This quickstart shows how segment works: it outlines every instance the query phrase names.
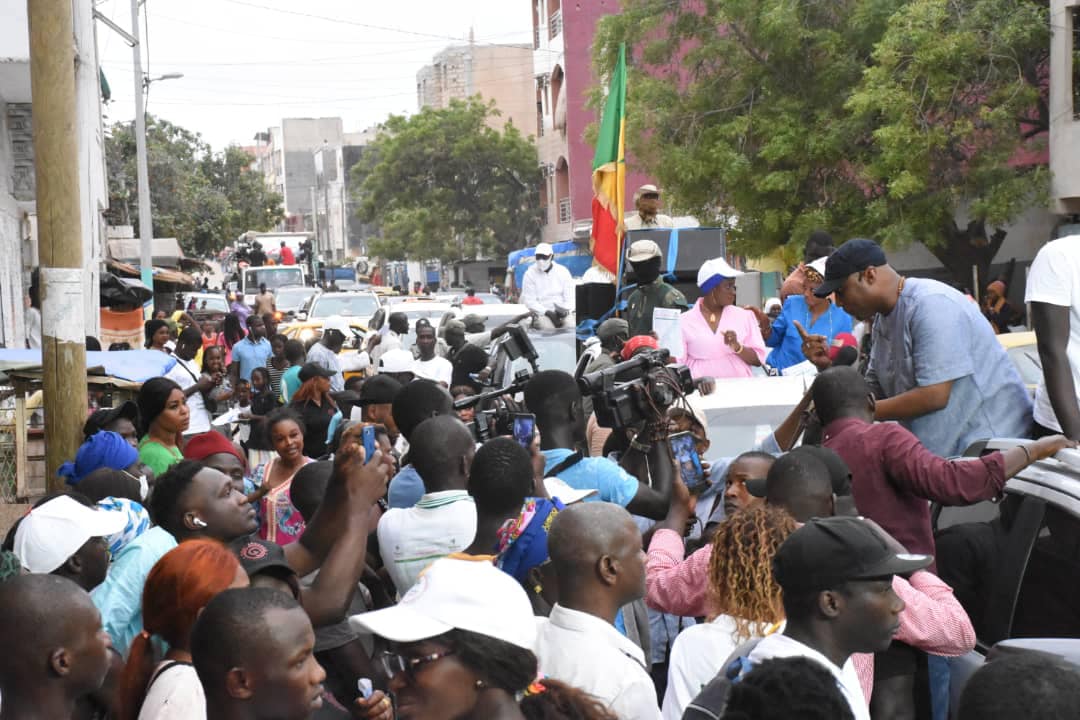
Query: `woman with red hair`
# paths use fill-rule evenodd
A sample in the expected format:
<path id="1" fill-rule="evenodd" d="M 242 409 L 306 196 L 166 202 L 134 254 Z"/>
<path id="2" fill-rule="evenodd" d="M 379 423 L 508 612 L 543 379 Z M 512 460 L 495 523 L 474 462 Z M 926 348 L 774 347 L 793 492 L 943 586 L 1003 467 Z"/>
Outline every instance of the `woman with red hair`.
<path id="1" fill-rule="evenodd" d="M 152 568 L 145 583 L 142 602 L 144 630 L 133 641 L 121 680 L 119 701 L 121 720 L 206 720 L 205 696 L 191 660 L 189 646 L 191 630 L 199 613 L 215 595 L 228 588 L 248 586 L 248 578 L 233 553 L 221 543 L 213 540 L 197 539 L 184 542 L 164 555 Z M 163 660 L 158 660 L 154 635 L 170 646 Z"/>

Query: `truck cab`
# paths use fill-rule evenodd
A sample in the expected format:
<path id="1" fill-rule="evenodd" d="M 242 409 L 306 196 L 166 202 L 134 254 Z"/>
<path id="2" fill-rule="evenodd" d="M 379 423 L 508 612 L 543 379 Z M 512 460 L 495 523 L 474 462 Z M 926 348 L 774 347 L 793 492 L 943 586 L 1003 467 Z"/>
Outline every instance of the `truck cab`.
<path id="1" fill-rule="evenodd" d="M 282 287 L 288 286 L 305 285 L 306 279 L 305 268 L 301 265 L 275 265 L 271 266 L 249 266 L 238 270 L 239 284 L 238 290 L 242 295 L 246 304 L 253 304 L 261 284 L 265 284 L 269 290 L 274 291 Z"/>

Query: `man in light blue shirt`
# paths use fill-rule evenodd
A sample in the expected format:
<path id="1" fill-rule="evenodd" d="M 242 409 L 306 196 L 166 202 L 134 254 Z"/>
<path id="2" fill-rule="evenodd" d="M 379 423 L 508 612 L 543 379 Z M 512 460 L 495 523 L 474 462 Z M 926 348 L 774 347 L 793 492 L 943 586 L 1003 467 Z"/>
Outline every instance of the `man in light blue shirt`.
<path id="1" fill-rule="evenodd" d="M 235 344 L 232 349 L 232 368 L 231 372 L 234 388 L 236 379 L 242 379 L 250 381 L 252 372 L 256 367 L 266 367 L 268 359 L 272 356 L 272 348 L 270 343 L 265 337 L 265 325 L 261 316 L 254 314 L 248 318 L 248 335 Z"/>
<path id="2" fill-rule="evenodd" d="M 524 389 L 525 402 L 530 412 L 534 413 L 541 440 L 541 449 L 545 459 L 544 475 L 557 477 L 576 489 L 597 489 L 599 495 L 593 499 L 618 504 L 632 513 L 653 519 L 661 519 L 666 515 L 669 504 L 674 473 L 674 464 L 667 442 L 645 442 L 642 434 L 636 439 L 618 464 L 606 458 L 584 457 L 573 449 L 585 445 L 585 422 L 582 407 L 582 398 L 574 378 L 563 371 L 545 370 L 533 375 Z M 632 475 L 626 468 L 634 469 Z M 642 477 L 652 483 L 642 482 Z M 666 419 L 659 419 L 666 425 Z"/>
<path id="3" fill-rule="evenodd" d="M 872 345 L 866 378 L 877 399 L 875 420 L 899 420 L 933 453 L 948 457 L 962 454 L 972 442 L 993 437 L 1028 437 L 1032 427 L 1032 402 L 1019 374 L 976 304 L 945 284 L 933 280 L 901 277 L 888 263 L 882 249 L 871 240 L 853 239 L 841 246 L 827 261 L 825 280 L 814 293 L 822 298 L 834 292 L 839 304 L 858 320 L 873 320 Z"/>

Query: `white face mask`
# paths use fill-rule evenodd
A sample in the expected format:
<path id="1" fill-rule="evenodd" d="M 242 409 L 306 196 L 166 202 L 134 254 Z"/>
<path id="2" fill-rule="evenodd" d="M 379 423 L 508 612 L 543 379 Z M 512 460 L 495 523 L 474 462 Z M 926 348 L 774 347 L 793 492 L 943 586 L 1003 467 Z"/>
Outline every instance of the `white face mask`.
<path id="1" fill-rule="evenodd" d="M 125 470 L 123 470 L 124 474 L 133 479 L 137 480 L 139 486 L 140 498 L 142 500 L 146 500 L 149 490 L 147 478 L 145 474 L 141 474 L 137 477 Z"/>
<path id="2" fill-rule="evenodd" d="M 537 262 L 538 267 L 543 271 L 546 272 L 551 268 L 553 260 L 550 257 L 545 259 L 538 259 Z"/>

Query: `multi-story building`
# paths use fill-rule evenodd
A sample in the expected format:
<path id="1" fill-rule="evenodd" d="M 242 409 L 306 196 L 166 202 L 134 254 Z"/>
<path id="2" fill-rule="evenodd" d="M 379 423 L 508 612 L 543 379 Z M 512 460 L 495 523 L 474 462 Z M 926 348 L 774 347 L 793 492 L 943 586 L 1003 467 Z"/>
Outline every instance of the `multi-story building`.
<path id="1" fill-rule="evenodd" d="M 0 171 L 0 340 L 0 347 L 23 348 L 25 343 L 24 296 L 29 285 L 31 269 L 38 266 L 37 218 L 33 138 L 29 40 L 26 0 L 0 0 Z M 99 276 L 105 238 L 104 212 L 109 204 L 104 158 L 104 139 L 101 109 L 101 87 L 92 0 L 73 0 L 77 116 L 74 124 L 79 146 L 79 183 L 83 260 L 83 295 L 86 307 L 95 311 L 83 313 L 86 335 L 99 335 L 100 320 L 96 310 L 99 304 Z"/>
<path id="2" fill-rule="evenodd" d="M 546 214 L 541 239 L 548 242 L 564 241 L 575 237 L 588 237 L 591 220 L 593 146 L 586 142 L 584 132 L 588 125 L 598 120 L 597 112 L 586 105 L 588 93 L 598 82 L 591 65 L 591 51 L 597 22 L 601 17 L 620 11 L 616 0 L 600 0 L 582 3 L 564 3 L 560 0 L 531 0 L 533 25 L 534 119 L 533 127 L 544 181 L 541 187 L 541 202 Z M 626 182 L 628 211 L 635 188 L 650 181 L 643 173 L 633 171 L 632 164 Z"/>
<path id="3" fill-rule="evenodd" d="M 326 262 L 343 260 L 348 254 L 346 204 L 343 159 L 344 136 L 341 117 L 329 118 L 285 118 L 281 125 L 256 134 L 255 168 L 262 171 L 269 187 L 282 195 L 284 200 L 285 216 L 281 229 L 289 231 L 316 231 L 316 250 Z"/>
<path id="4" fill-rule="evenodd" d="M 499 44 L 470 44 L 449 46 L 435 56 L 432 64 L 424 67 L 416 74 L 418 107 L 446 108 L 452 100 L 461 100 L 478 95 L 486 101 L 493 101 L 500 114 L 490 119 L 489 124 L 496 129 L 501 129 L 508 121 L 526 136 L 532 132 L 534 107 L 530 89 L 533 63 L 533 49 L 529 45 Z"/>

